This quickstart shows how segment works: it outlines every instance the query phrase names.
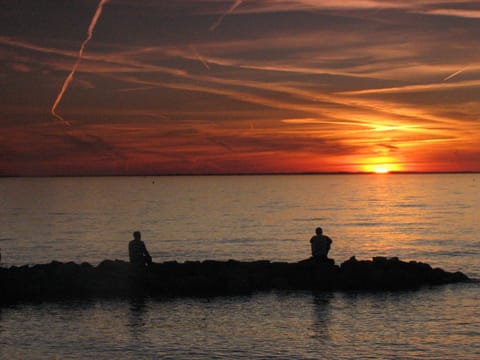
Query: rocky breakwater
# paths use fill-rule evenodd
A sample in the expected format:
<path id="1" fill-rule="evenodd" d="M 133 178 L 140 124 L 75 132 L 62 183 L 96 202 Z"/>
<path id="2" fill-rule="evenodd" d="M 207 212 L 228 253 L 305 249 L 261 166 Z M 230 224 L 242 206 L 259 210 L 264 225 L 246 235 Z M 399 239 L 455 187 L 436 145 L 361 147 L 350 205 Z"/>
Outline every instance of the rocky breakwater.
<path id="1" fill-rule="evenodd" d="M 41 265 L 0 268 L 0 304 L 7 304 L 23 300 L 32 301 L 102 297 L 153 296 L 157 297 L 230 295 L 243 294 L 274 289 L 297 290 L 388 290 L 411 289 L 427 285 L 439 285 L 451 283 L 472 281 L 461 272 L 448 272 L 421 262 L 405 262 L 398 259 L 378 257 L 368 261 L 360 261 L 353 257 L 339 266 L 332 263 L 321 263 L 311 259 L 293 263 L 263 261 L 243 262 L 232 260 L 227 261 L 177 262 L 152 263 L 148 268 L 137 268 L 124 261 L 105 260 L 95 267 L 87 263 L 82 264 L 53 262 Z"/>

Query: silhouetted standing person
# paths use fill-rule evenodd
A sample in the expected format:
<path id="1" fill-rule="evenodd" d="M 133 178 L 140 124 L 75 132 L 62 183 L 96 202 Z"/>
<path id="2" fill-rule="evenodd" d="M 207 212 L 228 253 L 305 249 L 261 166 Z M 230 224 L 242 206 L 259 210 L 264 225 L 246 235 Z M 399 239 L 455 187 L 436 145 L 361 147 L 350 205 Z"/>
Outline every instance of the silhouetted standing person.
<path id="1" fill-rule="evenodd" d="M 129 255 L 130 263 L 135 265 L 144 267 L 145 266 L 151 264 L 152 260 L 151 256 L 146 248 L 145 243 L 141 239 L 141 235 L 140 231 L 136 231 L 133 233 L 134 239 L 129 242 Z"/>
<path id="2" fill-rule="evenodd" d="M 332 241 L 327 235 L 323 235 L 323 231 L 321 227 L 317 227 L 316 230 L 316 235 L 312 237 L 310 241 L 311 245 L 312 258 L 323 262 L 327 262 L 329 261 L 328 257 L 328 253 L 330 249 Z"/>

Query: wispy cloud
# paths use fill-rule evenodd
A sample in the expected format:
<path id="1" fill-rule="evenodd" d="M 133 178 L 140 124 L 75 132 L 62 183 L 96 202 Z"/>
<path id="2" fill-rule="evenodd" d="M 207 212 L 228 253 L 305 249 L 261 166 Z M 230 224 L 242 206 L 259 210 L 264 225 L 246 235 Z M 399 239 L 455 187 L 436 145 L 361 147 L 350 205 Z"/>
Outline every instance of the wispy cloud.
<path id="1" fill-rule="evenodd" d="M 446 16 L 453 17 L 467 18 L 476 19 L 480 18 L 480 10 L 464 9 L 446 9 L 442 8 L 444 9 L 434 9 L 422 11 L 421 12 L 425 14 L 432 15 Z"/>
<path id="2" fill-rule="evenodd" d="M 92 62 L 96 64 L 86 71 L 95 72 L 148 72 L 156 72 L 179 76 L 185 75 L 187 72 L 184 70 L 176 68 L 152 64 L 145 62 L 134 60 L 133 55 L 138 55 L 143 53 L 152 51 L 152 48 L 141 48 L 135 47 L 126 51 L 94 54 L 82 54 L 83 65 L 82 63 L 82 69 L 90 65 L 85 62 Z M 51 54 L 69 58 L 73 58 L 78 59 L 78 53 L 49 47 L 40 46 L 30 42 L 9 37 L 4 37 L 0 36 L 0 44 L 13 47 L 38 52 L 44 54 Z M 45 60 L 45 64 L 54 66 L 55 69 L 62 70 L 69 68 L 67 63 L 49 60 Z M 156 49 L 161 52 L 161 47 Z"/>
<path id="3" fill-rule="evenodd" d="M 27 73 L 32 71 L 31 67 L 25 64 L 21 63 L 13 63 L 15 64 L 11 64 L 11 68 L 16 71 L 20 72 Z"/>
<path id="4" fill-rule="evenodd" d="M 468 80 L 466 81 L 457 82 L 451 83 L 436 83 L 413 85 L 398 86 L 394 87 L 384 88 L 379 88 L 360 90 L 339 92 L 339 94 L 350 95 L 365 95 L 370 94 L 393 93 L 407 93 L 416 92 L 437 91 L 441 91 L 449 89 L 459 88 L 476 87 L 480 85 L 480 80 Z"/>

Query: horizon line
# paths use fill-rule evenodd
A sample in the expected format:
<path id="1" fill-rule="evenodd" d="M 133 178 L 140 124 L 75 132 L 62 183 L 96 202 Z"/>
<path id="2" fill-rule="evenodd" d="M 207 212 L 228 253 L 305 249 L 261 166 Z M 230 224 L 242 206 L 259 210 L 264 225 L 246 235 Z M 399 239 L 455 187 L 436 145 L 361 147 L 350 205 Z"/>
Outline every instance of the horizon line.
<path id="1" fill-rule="evenodd" d="M 473 171 L 390 171 L 387 173 L 382 173 L 359 171 L 319 172 L 265 172 L 255 173 L 251 172 L 239 173 L 182 173 L 150 174 L 144 174 L 140 173 L 134 174 L 62 174 L 36 175 L 0 175 L 0 178 L 52 178 L 56 177 L 60 178 L 65 177 L 164 177 L 187 176 L 200 176 L 204 177 L 213 176 L 278 176 L 313 175 L 374 175 L 378 176 L 399 175 L 417 175 L 440 174 L 480 174 L 480 171 L 471 170 Z"/>

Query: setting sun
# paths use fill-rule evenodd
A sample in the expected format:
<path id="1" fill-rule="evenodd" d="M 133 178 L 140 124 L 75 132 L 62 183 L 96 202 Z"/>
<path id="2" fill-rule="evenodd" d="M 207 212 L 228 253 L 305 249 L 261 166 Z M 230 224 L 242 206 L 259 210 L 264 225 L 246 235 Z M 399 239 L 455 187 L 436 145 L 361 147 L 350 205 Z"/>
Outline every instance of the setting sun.
<path id="1" fill-rule="evenodd" d="M 403 165 L 399 163 L 394 159 L 390 157 L 381 157 L 375 158 L 365 160 L 365 162 L 360 167 L 362 171 L 368 173 L 383 174 L 387 174 L 393 172 L 404 171 L 405 169 Z"/>
<path id="2" fill-rule="evenodd" d="M 376 167 L 374 170 L 375 173 L 378 174 L 384 174 L 389 173 L 389 169 L 386 167 Z"/>

